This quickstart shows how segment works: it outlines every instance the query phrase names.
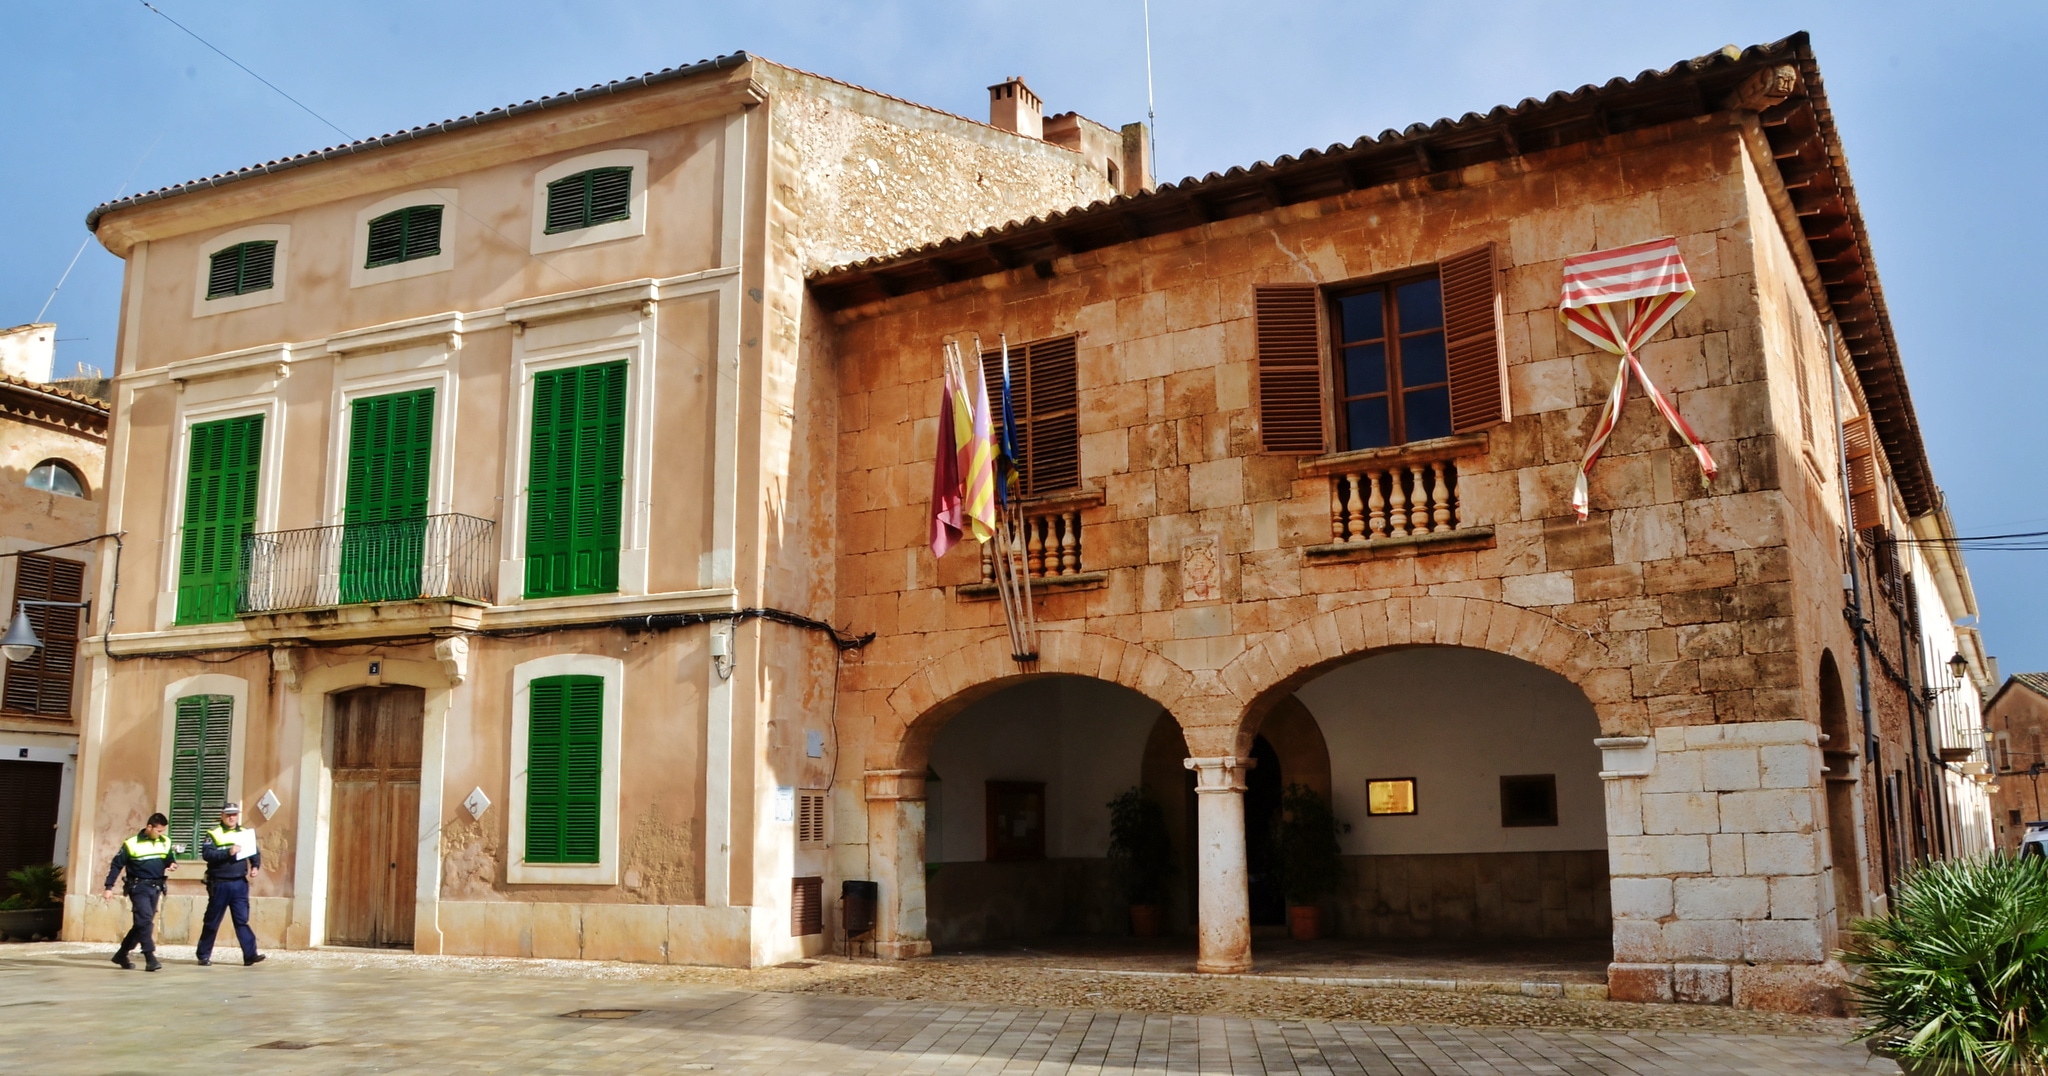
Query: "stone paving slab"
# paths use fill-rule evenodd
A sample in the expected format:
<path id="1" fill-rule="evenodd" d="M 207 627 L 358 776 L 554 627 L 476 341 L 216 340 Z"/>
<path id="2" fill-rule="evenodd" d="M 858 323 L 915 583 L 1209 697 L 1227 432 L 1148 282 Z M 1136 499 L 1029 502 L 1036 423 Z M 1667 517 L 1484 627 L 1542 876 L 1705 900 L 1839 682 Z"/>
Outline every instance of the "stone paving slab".
<path id="1" fill-rule="evenodd" d="M 976 1006 L 939 1001 L 753 992 L 616 974 L 600 964 L 586 970 L 394 960 L 382 954 L 280 953 L 256 969 L 233 961 L 197 968 L 188 949 L 166 949 L 163 973 L 122 972 L 108 964 L 104 950 L 62 944 L 0 946 L 0 1073 L 214 1073 L 840 1073 L 883 1076 L 1205 1073 L 1370 1074 L 1374 1076 L 1475 1076 L 1576 1073 L 1707 1076 L 1789 1073 L 1898 1073 L 1896 1066 L 1824 1036 L 1380 1026 L 1362 1023 Z M 613 1019 L 564 1018 L 564 1012 L 605 1009 L 641 1010 Z"/>

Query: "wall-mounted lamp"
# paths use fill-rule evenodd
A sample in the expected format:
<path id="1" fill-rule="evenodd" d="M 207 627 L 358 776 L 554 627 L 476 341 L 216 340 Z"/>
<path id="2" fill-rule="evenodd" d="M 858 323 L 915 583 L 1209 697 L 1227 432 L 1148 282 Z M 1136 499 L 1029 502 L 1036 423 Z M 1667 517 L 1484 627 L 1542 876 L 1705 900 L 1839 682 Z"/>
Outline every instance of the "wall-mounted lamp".
<path id="1" fill-rule="evenodd" d="M 43 645 L 26 614 L 26 609 L 31 606 L 46 607 L 63 607 L 88 611 L 90 602 L 70 602 L 35 600 L 17 601 L 17 613 L 4 637 L 0 637 L 0 655 L 10 662 L 24 662 L 30 660 Z"/>
<path id="2" fill-rule="evenodd" d="M 714 670 L 721 680 L 729 679 L 733 673 L 732 638 L 730 630 L 722 627 L 714 627 L 710 636 L 710 652 Z"/>
<path id="3" fill-rule="evenodd" d="M 1969 669 L 1968 659 L 1959 652 L 1952 656 L 1948 663 L 1953 676 L 1959 680 L 1963 679 L 1967 676 Z"/>

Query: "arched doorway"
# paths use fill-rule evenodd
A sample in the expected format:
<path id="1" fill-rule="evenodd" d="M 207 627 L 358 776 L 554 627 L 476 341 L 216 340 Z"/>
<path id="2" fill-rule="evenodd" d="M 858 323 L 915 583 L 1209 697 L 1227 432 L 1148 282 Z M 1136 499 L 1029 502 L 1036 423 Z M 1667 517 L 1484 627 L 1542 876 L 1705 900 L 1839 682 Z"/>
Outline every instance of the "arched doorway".
<path id="1" fill-rule="evenodd" d="M 926 930 L 935 952 L 1058 938 L 1121 937 L 1129 933 L 1128 913 L 1109 871 L 1109 800 L 1133 786 L 1148 786 L 1148 758 L 1179 743 L 1178 728 L 1155 700 L 1115 683 L 1078 675 L 1058 674 L 1020 678 L 963 706 L 931 734 L 926 754 L 924 826 Z M 1164 810 L 1173 805 L 1181 783 L 1149 791 Z M 1149 785 L 1161 784 L 1155 771 Z"/>
<path id="2" fill-rule="evenodd" d="M 1323 903 L 1325 931 L 1351 939 L 1576 941 L 1591 949 L 1605 946 L 1613 931 L 1607 864 L 1606 802 L 1595 739 L 1601 735 L 1593 705 L 1572 681 L 1533 663 L 1491 651 L 1455 646 L 1420 646 L 1379 651 L 1328 666 L 1271 707 L 1259 730 L 1265 732 L 1292 706 L 1318 731 L 1327 756 L 1324 790 L 1340 823 L 1344 885 Z"/>

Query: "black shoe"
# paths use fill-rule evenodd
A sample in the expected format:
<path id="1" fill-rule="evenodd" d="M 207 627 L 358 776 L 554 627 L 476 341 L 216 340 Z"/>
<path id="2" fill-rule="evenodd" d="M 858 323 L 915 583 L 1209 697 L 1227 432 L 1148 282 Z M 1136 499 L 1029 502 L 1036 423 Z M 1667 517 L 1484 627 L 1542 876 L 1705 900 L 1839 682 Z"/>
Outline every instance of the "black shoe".
<path id="1" fill-rule="evenodd" d="M 259 954 L 245 960 L 245 966 L 252 966 L 267 959 L 267 954 Z"/>
<path id="2" fill-rule="evenodd" d="M 211 962 L 209 958 L 202 957 L 197 960 L 198 965 L 203 967 L 210 966 Z"/>
<path id="3" fill-rule="evenodd" d="M 134 964 L 126 952 L 117 952 L 111 959 L 114 964 L 125 970 L 134 970 Z"/>
<path id="4" fill-rule="evenodd" d="M 154 953 L 149 953 L 145 955 L 145 970 L 149 972 L 154 972 L 159 971 L 162 967 L 161 961 L 156 957 Z"/>

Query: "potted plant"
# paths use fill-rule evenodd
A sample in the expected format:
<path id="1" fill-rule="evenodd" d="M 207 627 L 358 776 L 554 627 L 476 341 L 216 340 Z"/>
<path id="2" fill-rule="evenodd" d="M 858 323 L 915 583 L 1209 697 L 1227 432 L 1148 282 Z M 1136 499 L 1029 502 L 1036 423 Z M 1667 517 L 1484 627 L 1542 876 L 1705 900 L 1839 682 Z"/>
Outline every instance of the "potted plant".
<path id="1" fill-rule="evenodd" d="M 1290 783 L 1283 794 L 1279 841 L 1282 887 L 1287 904 L 1290 935 L 1298 941 L 1311 941 L 1320 936 L 1320 899 L 1337 890 L 1341 881 L 1340 851 L 1337 838 L 1341 829 L 1326 799 L 1312 788 L 1299 783 Z"/>
<path id="2" fill-rule="evenodd" d="M 65 886 L 64 869 L 52 863 L 21 868 L 8 873 L 7 879 L 14 893 L 0 902 L 0 938 L 22 940 L 55 939 L 61 931 L 63 894 Z"/>
<path id="3" fill-rule="evenodd" d="M 1110 801 L 1110 846 L 1108 856 L 1115 882 L 1129 906 L 1132 935 L 1139 937 L 1155 937 L 1159 935 L 1167 886 L 1174 869 L 1171 841 L 1161 808 L 1135 785 Z"/>
<path id="4" fill-rule="evenodd" d="M 1862 970 L 1853 988 L 1868 1024 L 1859 1034 L 1874 1051 L 1892 1056 L 1906 1073 L 1930 1076 L 2037 1076 L 2048 1071 L 2048 859 L 1992 857 L 1928 862 L 1903 879 L 1886 917 L 1857 921 L 1858 943 L 1841 958 Z"/>

